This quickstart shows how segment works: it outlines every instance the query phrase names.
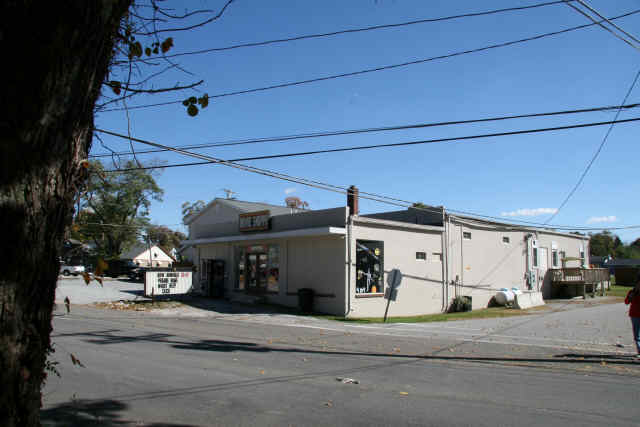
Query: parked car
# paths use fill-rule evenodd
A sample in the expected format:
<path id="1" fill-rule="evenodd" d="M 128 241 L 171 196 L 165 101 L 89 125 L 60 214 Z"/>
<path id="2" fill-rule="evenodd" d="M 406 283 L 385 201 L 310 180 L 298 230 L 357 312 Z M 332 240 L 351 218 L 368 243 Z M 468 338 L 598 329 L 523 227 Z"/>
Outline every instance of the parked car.
<path id="1" fill-rule="evenodd" d="M 61 264 L 60 269 L 60 273 L 65 276 L 67 276 L 71 275 L 76 276 L 85 272 L 85 267 L 81 265 L 73 265 Z"/>
<path id="2" fill-rule="evenodd" d="M 146 272 L 149 269 L 145 267 L 138 267 L 131 270 L 128 275 L 131 280 L 136 281 L 144 281 Z"/>

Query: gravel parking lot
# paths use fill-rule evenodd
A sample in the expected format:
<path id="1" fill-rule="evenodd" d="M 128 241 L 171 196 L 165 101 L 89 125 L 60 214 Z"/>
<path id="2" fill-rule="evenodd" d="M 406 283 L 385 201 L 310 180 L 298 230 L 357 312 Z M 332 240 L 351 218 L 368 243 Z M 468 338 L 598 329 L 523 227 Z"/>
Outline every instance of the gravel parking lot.
<path id="1" fill-rule="evenodd" d="M 63 304 L 65 297 L 68 297 L 72 304 L 89 304 L 97 302 L 105 302 L 125 300 L 147 299 L 143 296 L 144 286 L 142 282 L 134 282 L 127 279 L 116 279 L 106 278 L 101 286 L 97 281 L 93 280 L 87 285 L 81 276 L 71 277 L 67 277 L 59 276 L 55 300 L 56 304 Z"/>

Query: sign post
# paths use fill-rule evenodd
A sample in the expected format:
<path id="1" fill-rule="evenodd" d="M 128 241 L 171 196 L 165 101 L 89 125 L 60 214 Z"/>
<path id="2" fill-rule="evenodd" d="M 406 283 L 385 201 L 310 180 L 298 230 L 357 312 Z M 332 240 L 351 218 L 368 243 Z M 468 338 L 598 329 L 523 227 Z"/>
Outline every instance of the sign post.
<path id="1" fill-rule="evenodd" d="M 387 289 L 389 294 L 385 295 L 387 299 L 387 303 L 384 316 L 384 322 L 386 322 L 389 307 L 391 300 L 395 301 L 397 297 L 398 289 L 400 287 L 402 279 L 402 274 L 399 269 L 394 269 L 388 274 L 387 281 L 388 286 Z"/>

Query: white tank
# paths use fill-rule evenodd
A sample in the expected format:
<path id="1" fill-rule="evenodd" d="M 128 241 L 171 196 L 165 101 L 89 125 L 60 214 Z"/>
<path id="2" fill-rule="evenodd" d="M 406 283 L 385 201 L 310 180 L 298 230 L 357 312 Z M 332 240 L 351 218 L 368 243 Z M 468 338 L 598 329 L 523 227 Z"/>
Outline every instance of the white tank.
<path id="1" fill-rule="evenodd" d="M 498 305 L 503 305 L 503 306 L 514 301 L 515 296 L 513 291 L 506 288 L 501 288 L 497 293 L 495 296 L 495 300 Z"/>

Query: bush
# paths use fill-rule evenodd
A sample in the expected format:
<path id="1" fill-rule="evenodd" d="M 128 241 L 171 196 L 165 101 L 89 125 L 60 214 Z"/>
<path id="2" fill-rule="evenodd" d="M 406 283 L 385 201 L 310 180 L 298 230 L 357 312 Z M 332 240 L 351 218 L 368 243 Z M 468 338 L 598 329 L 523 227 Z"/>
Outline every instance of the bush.
<path id="1" fill-rule="evenodd" d="M 472 302 L 471 297 L 467 296 L 459 296 L 454 298 L 448 310 L 449 313 L 471 311 L 472 307 Z"/>

